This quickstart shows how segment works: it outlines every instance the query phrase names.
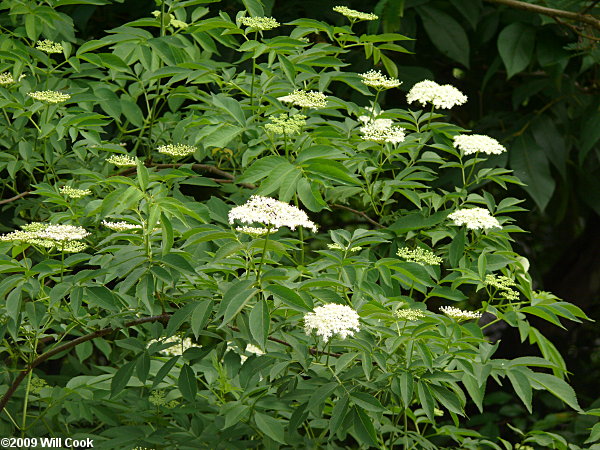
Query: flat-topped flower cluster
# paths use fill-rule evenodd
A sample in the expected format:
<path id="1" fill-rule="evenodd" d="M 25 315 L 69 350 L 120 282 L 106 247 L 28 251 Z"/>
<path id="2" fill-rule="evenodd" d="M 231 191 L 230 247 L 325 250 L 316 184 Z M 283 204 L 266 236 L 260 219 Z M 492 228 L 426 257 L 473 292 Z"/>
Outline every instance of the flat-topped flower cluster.
<path id="1" fill-rule="evenodd" d="M 244 205 L 238 206 L 231 209 L 228 215 L 229 223 L 233 224 L 236 220 L 246 224 L 259 223 L 264 225 L 268 228 L 279 228 L 283 226 L 287 227 L 293 230 L 298 226 L 302 226 L 310 229 L 316 232 L 317 228 L 316 224 L 308 219 L 307 214 L 296 207 L 269 197 L 265 197 L 257 195 L 253 195 Z"/>

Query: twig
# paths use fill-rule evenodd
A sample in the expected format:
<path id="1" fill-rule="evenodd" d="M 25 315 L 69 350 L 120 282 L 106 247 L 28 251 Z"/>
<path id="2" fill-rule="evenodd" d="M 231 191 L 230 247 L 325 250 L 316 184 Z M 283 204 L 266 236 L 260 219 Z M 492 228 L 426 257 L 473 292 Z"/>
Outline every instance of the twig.
<path id="1" fill-rule="evenodd" d="M 221 170 L 214 166 L 206 164 L 197 164 L 199 163 L 191 164 L 182 163 L 160 164 L 151 163 L 146 165 L 149 167 L 154 167 L 159 169 L 166 168 L 178 168 L 184 166 L 191 166 L 192 169 L 196 171 L 202 171 L 211 173 L 222 177 L 235 183 L 235 176 L 228 172 Z M 135 173 L 137 169 L 136 167 L 130 167 L 117 173 L 118 176 L 126 176 Z M 236 183 L 248 189 L 256 189 L 255 185 L 247 183 Z M 213 179 L 214 181 L 219 182 L 226 183 L 226 180 Z"/>
<path id="2" fill-rule="evenodd" d="M 105 335 L 117 330 L 118 328 L 109 327 L 90 333 L 58 346 L 44 353 L 38 357 L 27 367 L 20 372 L 4 395 L 0 401 L 0 412 L 2 411 L 18 387 L 28 374 L 33 369 L 51 357 L 62 352 L 70 349 L 82 343 Z M 166 321 L 172 316 L 166 313 L 156 316 L 150 316 L 134 320 L 126 323 L 123 328 L 139 325 L 145 323 L 160 321 Z"/>
<path id="3" fill-rule="evenodd" d="M 581 37 L 594 41 L 600 41 L 600 38 L 599 38 L 585 34 L 582 33 L 578 27 L 572 24 L 565 22 L 557 17 L 553 17 L 554 20 L 559 24 L 565 26 L 569 28 L 576 34 Z"/>
<path id="4" fill-rule="evenodd" d="M 17 200 L 26 196 L 30 194 L 30 191 L 24 191 L 26 192 L 20 193 L 17 195 L 7 199 L 0 200 L 0 205 L 9 203 Z"/>
<path id="5" fill-rule="evenodd" d="M 517 0 L 486 0 L 486 2 L 500 4 L 514 8 L 549 16 L 552 17 L 559 17 L 569 19 L 588 24 L 597 29 L 600 30 L 600 20 L 589 14 L 584 14 L 568 11 L 555 9 L 529 3 Z"/>
<path id="6" fill-rule="evenodd" d="M 331 206 L 335 208 L 342 209 L 349 211 L 362 217 L 370 223 L 374 225 L 379 228 L 384 228 L 384 226 L 372 219 L 365 213 L 361 211 L 356 210 L 346 206 L 338 204 L 332 204 Z"/>

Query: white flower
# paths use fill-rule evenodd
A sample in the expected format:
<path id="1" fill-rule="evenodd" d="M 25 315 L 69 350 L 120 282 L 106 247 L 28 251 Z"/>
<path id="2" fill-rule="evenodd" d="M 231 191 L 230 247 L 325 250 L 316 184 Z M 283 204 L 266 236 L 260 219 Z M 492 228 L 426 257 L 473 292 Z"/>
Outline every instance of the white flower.
<path id="1" fill-rule="evenodd" d="M 185 338 L 183 339 L 176 335 L 162 340 L 154 339 L 148 342 L 147 347 L 154 343 L 159 342 L 163 344 L 168 343 L 176 343 L 176 345 L 167 348 L 160 351 L 160 354 L 163 354 L 167 356 L 180 356 L 188 349 L 193 347 L 197 347 L 191 340 L 190 338 Z"/>
<path id="2" fill-rule="evenodd" d="M 313 312 L 305 314 L 304 319 L 304 326 L 306 334 L 310 334 L 312 330 L 316 330 L 316 334 L 322 337 L 327 342 L 334 334 L 338 334 L 343 340 L 348 336 L 353 336 L 355 332 L 360 331 L 359 316 L 353 309 L 345 305 L 331 303 L 323 306 L 316 307 Z"/>
<path id="3" fill-rule="evenodd" d="M 182 144 L 169 144 L 167 145 L 163 145 L 158 147 L 157 149 L 159 153 L 165 154 L 177 157 L 183 157 L 192 154 L 196 151 L 196 147 L 188 145 Z"/>
<path id="4" fill-rule="evenodd" d="M 139 225 L 128 223 L 124 221 L 116 222 L 114 222 L 103 220 L 101 224 L 115 231 L 124 231 L 136 229 L 141 229 L 142 227 L 143 226 Z"/>
<path id="5" fill-rule="evenodd" d="M 5 85 L 12 84 L 15 82 L 14 78 L 11 73 L 7 72 L 2 72 L 4 73 L 0 73 L 0 85 Z"/>
<path id="6" fill-rule="evenodd" d="M 28 95 L 36 100 L 48 103 L 60 103 L 66 101 L 72 97 L 68 94 L 62 93 L 57 91 L 53 91 L 47 90 L 49 91 L 37 91 L 28 93 Z"/>
<path id="7" fill-rule="evenodd" d="M 493 217 L 487 209 L 476 207 L 474 208 L 466 208 L 460 209 L 449 215 L 448 218 L 454 221 L 454 224 L 458 226 L 466 225 L 468 229 L 474 230 L 479 229 L 501 228 L 501 226 L 497 219 Z"/>
<path id="8" fill-rule="evenodd" d="M 405 247 L 398 250 L 397 253 L 398 256 L 408 261 L 416 263 L 422 265 L 438 265 L 442 263 L 443 259 L 437 256 L 432 252 L 428 250 L 418 247 L 412 250 Z"/>
<path id="9" fill-rule="evenodd" d="M 84 196 L 89 195 L 91 194 L 91 190 L 87 189 L 84 190 L 80 189 L 73 188 L 69 186 L 63 186 L 59 188 L 60 193 L 70 198 L 80 198 Z"/>
<path id="10" fill-rule="evenodd" d="M 269 30 L 280 26 L 279 22 L 271 17 L 241 17 L 239 20 L 242 25 L 259 30 Z"/>
<path id="11" fill-rule="evenodd" d="M 387 143 L 397 144 L 404 141 L 405 137 L 404 129 L 398 126 L 393 125 L 392 119 L 376 119 L 365 124 L 360 130 L 363 135 L 363 139 L 380 143 L 389 142 Z M 362 116 L 359 119 L 366 117 Z"/>
<path id="12" fill-rule="evenodd" d="M 70 225 L 47 225 L 43 230 L 36 232 L 39 238 L 57 241 L 63 241 L 80 240 L 90 235 L 83 227 Z"/>
<path id="13" fill-rule="evenodd" d="M 306 116 L 299 114 L 289 116 L 286 114 L 281 114 L 277 117 L 270 117 L 271 123 L 265 125 L 266 130 L 275 134 L 290 136 L 297 134 L 299 134 L 302 128 L 306 123 Z"/>
<path id="14" fill-rule="evenodd" d="M 454 137 L 454 147 L 463 151 L 464 155 L 468 155 L 480 152 L 480 153 L 491 154 L 500 154 L 506 151 L 506 148 L 500 144 L 497 140 L 485 135 L 476 135 L 459 135 Z"/>
<path id="15" fill-rule="evenodd" d="M 337 6 L 333 8 L 333 11 L 337 12 L 351 19 L 362 20 L 377 20 L 378 16 L 374 14 L 369 13 L 365 13 L 348 8 L 344 6 Z"/>
<path id="16" fill-rule="evenodd" d="M 393 78 L 389 78 L 381 73 L 380 71 L 371 70 L 363 74 L 359 74 L 359 77 L 361 77 L 363 83 L 368 86 L 373 87 L 379 90 L 393 88 L 397 87 L 402 83 L 397 79 Z"/>
<path id="17" fill-rule="evenodd" d="M 304 108 L 321 108 L 326 107 L 327 103 L 327 96 L 320 92 L 314 91 L 310 91 L 297 90 L 287 95 L 282 97 L 278 97 L 278 100 L 282 102 L 291 103 L 292 105 Z"/>
<path id="18" fill-rule="evenodd" d="M 252 344 L 247 344 L 245 351 L 251 353 L 255 354 L 260 356 L 265 354 L 265 352 L 260 349 L 260 348 Z"/>
<path id="19" fill-rule="evenodd" d="M 41 41 L 37 41 L 36 49 L 40 50 L 48 54 L 57 53 L 62 53 L 63 51 L 63 46 L 59 43 L 49 40 L 45 40 Z"/>
<path id="20" fill-rule="evenodd" d="M 108 159 L 107 157 L 106 162 L 114 164 L 120 167 L 136 166 L 136 162 L 135 158 L 133 158 L 127 155 L 121 154 L 113 154 Z"/>
<path id="21" fill-rule="evenodd" d="M 271 234 L 277 232 L 279 228 L 261 228 L 255 227 L 243 226 L 241 227 L 236 227 L 236 231 L 243 233 L 248 234 L 255 237 L 262 236 L 270 232 Z"/>
<path id="22" fill-rule="evenodd" d="M 67 252 L 77 252 L 85 249 L 87 245 L 78 241 L 90 235 L 84 228 L 78 226 L 68 225 L 60 225 L 46 224 L 38 222 L 34 222 L 29 224 L 21 226 L 22 230 L 19 230 L 0 236 L 0 241 L 7 241 L 12 242 L 17 241 L 31 244 L 50 249 L 56 247 L 60 250 Z"/>
<path id="23" fill-rule="evenodd" d="M 477 312 L 468 311 L 462 310 L 458 308 L 450 306 L 444 306 L 440 308 L 440 311 L 447 315 L 447 316 L 459 321 L 464 320 L 478 319 L 481 318 L 482 314 Z"/>
<path id="24" fill-rule="evenodd" d="M 425 80 L 416 84 L 412 87 L 407 95 L 407 99 L 408 103 L 412 103 L 417 100 L 423 107 L 428 103 L 432 104 L 437 108 L 449 109 L 457 105 L 462 105 L 467 101 L 467 97 L 461 91 L 450 85 L 442 85 L 430 80 Z"/>
<path id="25" fill-rule="evenodd" d="M 317 227 L 313 222 L 309 220 L 305 212 L 292 205 L 267 197 L 254 195 L 243 205 L 235 207 L 230 210 L 228 216 L 230 225 L 236 220 L 246 224 L 256 223 L 260 223 L 269 227 L 279 228 L 285 226 L 293 230 L 298 226 L 309 228 L 316 232 Z"/>
<path id="26" fill-rule="evenodd" d="M 426 315 L 422 310 L 413 308 L 407 309 L 400 309 L 394 312 L 394 314 L 397 318 L 409 321 L 413 321 L 426 316 Z"/>

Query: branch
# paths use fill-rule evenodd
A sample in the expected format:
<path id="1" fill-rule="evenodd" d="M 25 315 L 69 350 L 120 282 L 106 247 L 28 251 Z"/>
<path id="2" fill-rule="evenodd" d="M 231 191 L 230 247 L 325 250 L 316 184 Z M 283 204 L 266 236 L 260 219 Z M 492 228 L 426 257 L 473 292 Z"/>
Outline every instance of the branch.
<path id="1" fill-rule="evenodd" d="M 6 199 L 0 200 L 0 205 L 9 203 L 17 200 L 26 196 L 30 194 L 30 191 L 26 191 L 10 198 Z"/>
<path id="2" fill-rule="evenodd" d="M 109 327 L 90 333 L 58 346 L 44 353 L 35 359 L 30 365 L 20 372 L 0 401 L 0 412 L 2 411 L 14 393 L 21 383 L 29 373 L 33 369 L 53 356 L 62 352 L 70 349 L 82 343 L 106 335 L 118 329 Z M 151 316 L 138 319 L 128 322 L 121 328 L 125 328 L 146 323 L 160 321 L 166 321 L 172 316 L 165 313 L 157 316 Z"/>
<path id="3" fill-rule="evenodd" d="M 356 210 L 346 206 L 338 204 L 332 204 L 331 206 L 335 208 L 347 210 L 364 218 L 370 223 L 374 225 L 379 228 L 384 228 L 384 226 L 372 219 L 365 213 L 361 211 Z"/>
<path id="4" fill-rule="evenodd" d="M 533 4 L 532 4 L 517 0 L 486 0 L 487 2 L 499 4 L 511 7 L 552 17 L 557 17 L 574 20 L 580 22 L 590 25 L 600 31 L 600 20 L 590 14 L 584 14 L 568 11 L 555 9 Z"/>
<path id="5" fill-rule="evenodd" d="M 192 170 L 208 172 L 225 178 L 231 182 L 235 182 L 235 177 L 231 173 L 221 170 L 214 166 L 206 164 L 196 164 L 191 164 Z M 188 163 L 181 163 L 159 164 L 152 163 L 145 165 L 148 167 L 155 167 L 159 169 L 164 168 L 176 168 L 191 165 Z M 136 172 L 136 167 L 131 167 L 119 172 L 115 175 L 122 176 L 126 176 Z M 255 185 L 247 183 L 235 183 L 249 189 L 256 189 Z M 223 183 L 228 181 L 215 179 L 214 181 Z"/>

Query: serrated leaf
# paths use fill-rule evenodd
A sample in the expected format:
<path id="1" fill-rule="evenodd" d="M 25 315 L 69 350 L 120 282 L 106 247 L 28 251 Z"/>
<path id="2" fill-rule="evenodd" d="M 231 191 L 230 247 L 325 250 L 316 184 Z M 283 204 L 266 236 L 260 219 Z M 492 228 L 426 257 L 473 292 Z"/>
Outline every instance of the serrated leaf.
<path id="1" fill-rule="evenodd" d="M 256 412 L 254 416 L 255 421 L 259 431 L 270 437 L 272 439 L 282 444 L 286 444 L 284 437 L 284 427 L 282 423 L 268 415 Z"/>
<path id="2" fill-rule="evenodd" d="M 270 314 L 267 302 L 263 299 L 262 299 L 256 303 L 256 304 L 250 313 L 249 318 L 249 327 L 253 337 L 263 348 L 266 344 L 266 340 L 269 334 L 270 322 Z"/>
<path id="3" fill-rule="evenodd" d="M 507 70 L 507 78 L 509 78 L 525 69 L 529 64 L 533 55 L 535 43 L 535 28 L 520 22 L 513 22 L 505 27 L 498 36 L 498 49 L 502 60 Z"/>
<path id="4" fill-rule="evenodd" d="M 195 374 L 193 369 L 188 365 L 186 364 L 182 366 L 178 380 L 178 386 L 180 391 L 185 399 L 191 402 L 193 402 L 195 398 L 197 390 L 197 382 Z"/>

